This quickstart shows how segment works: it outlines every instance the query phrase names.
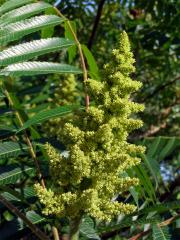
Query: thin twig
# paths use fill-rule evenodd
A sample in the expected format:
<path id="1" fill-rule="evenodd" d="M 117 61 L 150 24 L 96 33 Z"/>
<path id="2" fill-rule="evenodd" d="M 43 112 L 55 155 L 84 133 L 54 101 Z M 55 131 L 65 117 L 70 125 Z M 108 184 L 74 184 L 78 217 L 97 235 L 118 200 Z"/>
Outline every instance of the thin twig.
<path id="1" fill-rule="evenodd" d="M 78 48 L 79 53 L 80 57 L 81 63 L 83 74 L 83 79 L 85 95 L 85 101 L 86 111 L 88 111 L 89 107 L 89 96 L 87 92 L 86 82 L 88 78 L 87 70 L 84 57 L 80 42 L 79 41 L 73 29 L 69 20 L 55 7 L 54 8 L 57 14 L 58 15 L 64 19 L 66 21 L 69 28 L 73 36 L 74 40 L 75 41 Z"/>
<path id="2" fill-rule="evenodd" d="M 102 12 L 104 3 L 105 3 L 105 0 L 101 0 L 99 3 L 96 17 L 95 18 L 94 24 L 93 27 L 90 38 L 89 39 L 88 43 L 87 45 L 89 49 L 91 49 L 93 44 L 94 38 L 98 27 L 98 23 L 99 24 Z"/>
<path id="3" fill-rule="evenodd" d="M 21 212 L 12 204 L 8 201 L 1 195 L 0 196 L 0 202 L 4 205 L 13 213 L 17 216 L 24 221 L 24 222 L 38 238 L 42 240 L 49 240 L 49 237 L 47 236 L 35 225 Z"/>
<path id="4" fill-rule="evenodd" d="M 168 82 L 164 84 L 157 87 L 153 92 L 142 99 L 141 101 L 144 102 L 148 99 L 152 97 L 154 97 L 154 95 L 155 95 L 161 91 L 165 88 L 168 87 L 168 86 L 173 84 L 180 79 L 180 76 L 177 77 L 171 81 Z"/>
<path id="5" fill-rule="evenodd" d="M 137 235 L 134 236 L 129 239 L 130 240 L 137 240 L 142 237 L 148 234 L 151 230 L 152 229 L 148 229 L 148 230 L 142 232 L 137 234 Z"/>
<path id="6" fill-rule="evenodd" d="M 172 111 L 174 106 L 175 106 L 180 103 L 179 99 L 176 99 L 175 101 L 171 103 L 171 105 L 164 109 L 161 114 L 159 114 L 158 118 L 160 119 L 158 120 L 162 122 L 158 125 L 160 126 L 150 125 L 150 128 L 144 133 L 137 138 L 141 139 L 145 137 L 149 137 L 152 136 L 156 134 L 163 129 L 165 129 L 168 125 L 167 120 L 168 122 L 168 118 Z"/>

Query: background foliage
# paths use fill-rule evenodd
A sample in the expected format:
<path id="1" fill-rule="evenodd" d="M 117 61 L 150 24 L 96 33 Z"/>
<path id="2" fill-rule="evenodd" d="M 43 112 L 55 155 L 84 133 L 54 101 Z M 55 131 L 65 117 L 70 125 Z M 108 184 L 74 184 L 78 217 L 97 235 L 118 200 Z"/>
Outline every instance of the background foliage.
<path id="1" fill-rule="evenodd" d="M 137 212 L 126 217 L 120 216 L 110 223 L 97 222 L 86 216 L 81 224 L 80 239 L 172 239 L 180 239 L 179 230 L 180 226 L 179 213 L 179 193 L 180 173 L 179 164 L 180 158 L 179 149 L 180 145 L 179 130 L 179 105 L 180 97 L 179 78 L 179 2 L 174 0 L 162 0 L 138 1 L 134 0 L 66 1 L 56 1 L 57 8 L 61 10 L 64 16 L 71 20 L 71 24 L 79 39 L 86 59 L 90 78 L 100 79 L 101 65 L 109 61 L 110 52 L 117 43 L 120 30 L 126 30 L 130 38 L 136 61 L 136 74 L 132 77 L 143 82 L 143 87 L 139 93 L 133 97 L 139 102 L 145 103 L 146 108 L 141 117 L 144 122 L 144 127 L 130 136 L 129 141 L 144 144 L 147 148 L 146 154 L 141 156 L 143 160 L 142 164 L 127 174 L 138 176 L 141 184 L 118 198 L 127 202 L 134 202 L 138 208 Z M 0 43 L 1 47 L 0 60 L 1 71 L 0 112 L 0 203 L 0 239 L 43 239 L 43 232 L 52 239 L 50 225 L 57 225 L 61 236 L 69 231 L 66 219 L 45 218 L 41 213 L 41 207 L 34 193 L 33 184 L 38 179 L 34 165 L 39 161 L 47 187 L 49 183 L 48 174 L 48 165 L 46 154 L 43 150 L 43 145 L 47 140 L 60 150 L 64 149 L 54 134 L 51 138 L 45 124 L 49 119 L 69 113 L 79 105 L 83 106 L 82 80 L 78 50 L 68 25 L 47 2 L 54 5 L 54 1 L 44 1 L 39 4 L 28 6 L 36 1 L 18 1 L 11 0 L 5 5 L 0 7 Z M 55 93 L 60 90 L 59 85 L 67 77 L 63 74 L 74 73 L 77 83 L 76 90 L 78 94 L 76 101 L 76 106 L 58 106 L 53 104 L 52 99 L 56 99 Z M 30 225 L 17 214 L 17 210 L 24 214 L 35 225 L 29 230 Z M 35 226 L 41 229 L 40 236 L 35 235 L 31 230 L 37 230 Z M 30 41 L 49 38 L 48 44 L 42 41 L 30 43 Z M 15 24 L 18 21 L 24 21 L 22 25 Z M 12 205 L 8 209 L 5 200 Z M 25 5 L 24 11 L 17 9 Z M 33 17 L 41 15 L 41 19 Z M 7 49 L 15 45 L 15 49 Z M 28 18 L 34 18 L 28 22 Z M 17 44 L 27 44 L 22 46 Z M 20 63 L 20 65 L 10 65 Z M 32 152 L 36 152 L 35 157 Z M 44 74 L 39 75 L 40 71 Z"/>

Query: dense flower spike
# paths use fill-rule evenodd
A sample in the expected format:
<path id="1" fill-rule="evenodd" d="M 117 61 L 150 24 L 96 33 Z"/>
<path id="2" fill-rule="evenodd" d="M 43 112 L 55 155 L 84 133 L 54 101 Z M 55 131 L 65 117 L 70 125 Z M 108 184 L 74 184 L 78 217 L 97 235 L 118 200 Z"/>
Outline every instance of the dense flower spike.
<path id="1" fill-rule="evenodd" d="M 130 101 L 130 94 L 141 87 L 141 83 L 131 79 L 130 74 L 135 70 L 133 65 L 134 61 L 131 51 L 127 34 L 124 31 L 120 36 L 120 42 L 118 48 L 112 51 L 112 62 L 105 65 L 102 82 L 94 80 L 87 80 L 87 86 L 92 99 L 93 97 L 95 105 L 90 107 L 88 112 L 78 113 L 71 123 L 66 123 L 60 138 L 66 147 L 68 152 L 67 156 L 60 154 L 51 146 L 47 143 L 46 147 L 50 160 L 50 167 L 52 178 L 52 187 L 48 190 L 44 190 L 40 185 L 36 185 L 36 190 L 41 202 L 44 206 L 44 214 L 54 214 L 58 216 L 66 216 L 71 219 L 80 218 L 84 213 L 101 220 L 110 220 L 116 215 L 121 214 L 128 214 L 135 210 L 135 206 L 115 201 L 115 196 L 128 190 L 130 186 L 138 184 L 138 179 L 134 178 L 125 177 L 124 172 L 129 168 L 140 163 L 140 159 L 136 157 L 137 153 L 143 152 L 143 147 L 127 143 L 128 134 L 133 130 L 142 126 L 142 121 L 131 118 L 131 114 L 144 110 L 144 106 Z"/>

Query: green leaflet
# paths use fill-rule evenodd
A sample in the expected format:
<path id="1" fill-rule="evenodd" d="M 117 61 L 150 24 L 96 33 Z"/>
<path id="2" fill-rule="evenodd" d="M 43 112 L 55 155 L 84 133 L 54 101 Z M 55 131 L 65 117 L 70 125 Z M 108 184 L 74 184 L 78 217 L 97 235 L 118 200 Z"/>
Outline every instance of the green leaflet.
<path id="1" fill-rule="evenodd" d="M 82 221 L 81 225 L 80 226 L 80 233 L 84 236 L 89 239 L 100 240 L 100 238 L 97 233 L 94 227 L 94 221 L 89 217 L 85 217 Z"/>
<path id="2" fill-rule="evenodd" d="M 160 137 L 148 138 L 144 139 L 143 143 L 147 146 L 147 153 L 148 154 L 140 156 L 143 158 L 144 162 L 151 173 L 155 181 L 156 185 L 156 190 L 157 188 L 161 179 L 160 168 L 159 162 L 163 161 L 166 157 L 168 157 L 179 145 L 180 147 L 180 139 L 177 137 L 164 137 L 158 136 Z"/>
<path id="3" fill-rule="evenodd" d="M 13 108 L 17 110 L 18 110 L 19 114 L 20 112 L 21 118 L 24 120 L 22 121 L 26 121 L 28 118 L 27 112 L 26 114 L 25 111 L 23 111 L 20 103 L 18 98 L 17 97 L 15 93 L 11 92 L 9 92 L 9 95 L 13 104 Z M 31 134 L 32 134 L 31 136 L 35 139 L 40 138 L 40 136 L 38 132 L 33 128 L 31 128 Z M 11 126 L 9 130 L 13 133 L 13 132 L 15 133 L 17 128 L 12 127 Z"/>
<path id="4" fill-rule="evenodd" d="M 26 62 L 14 64 L 8 66 L 0 71 L 0 75 L 3 76 L 31 76 L 45 74 L 55 73 L 60 74 L 68 73 L 79 74 L 83 72 L 78 68 L 70 65 L 64 64 L 55 63 L 49 62 L 37 62 L 33 61 L 35 62 Z"/>
<path id="5" fill-rule="evenodd" d="M 74 43 L 73 41 L 63 38 L 47 38 L 49 39 L 44 39 L 32 41 L 27 43 L 20 44 L 9 48 L 1 52 L 0 53 L 0 65 L 7 65 L 28 60 L 41 55 L 56 51 L 58 51 L 63 48 L 66 48 L 73 45 Z"/>
<path id="6" fill-rule="evenodd" d="M 29 3 L 33 2 L 33 0 L 17 0 L 19 1 L 15 0 L 9 0 L 11 1 L 6 1 L 5 3 L 1 5 L 0 10 L 0 14 L 2 14 L 6 12 L 11 11 L 11 10 L 22 6 Z"/>
<path id="7" fill-rule="evenodd" d="M 59 16 L 51 15 L 40 15 L 42 16 L 38 16 L 28 19 L 24 20 L 14 23 L 12 23 L 8 25 L 3 27 L 0 31 L 0 44 L 2 45 L 6 45 L 6 44 L 15 40 L 17 40 L 27 35 L 40 30 L 45 27 L 49 27 L 58 25 L 63 22 L 63 19 L 58 17 Z"/>
<path id="8" fill-rule="evenodd" d="M 50 4 L 43 2 L 36 2 L 38 3 L 34 3 L 26 5 L 25 5 L 17 9 L 15 9 L 2 15 L 0 18 L 0 25 L 4 26 L 11 23 L 23 20 L 33 16 L 39 13 L 44 11 L 49 8 L 53 8 L 52 7 Z"/>
<path id="9" fill-rule="evenodd" d="M 14 166 L 10 165 L 12 166 L 2 167 L 1 166 L 0 177 L 0 185 L 11 184 L 16 183 L 16 182 L 19 178 L 24 177 L 28 175 L 34 175 L 35 173 L 35 172 L 34 168 L 27 166 L 20 167 Z"/>
<path id="10" fill-rule="evenodd" d="M 180 205 L 180 200 L 176 200 L 178 201 L 174 201 L 165 203 L 158 204 L 151 206 L 145 208 L 137 212 L 137 213 L 142 214 L 147 214 L 151 212 L 155 212 L 160 213 L 168 211 L 169 209 L 173 210 L 171 209 L 178 209 Z"/>
<path id="11" fill-rule="evenodd" d="M 13 127 L 5 127 L 7 126 L 4 127 L 0 126 L 0 139 L 2 140 L 3 139 L 7 139 L 7 137 L 13 136 L 16 132 L 17 128 Z"/>
<path id="12" fill-rule="evenodd" d="M 141 156 L 144 162 L 152 175 L 155 181 L 156 185 L 155 184 L 155 188 L 156 190 L 159 184 L 159 180 L 158 178 L 160 175 L 160 168 L 158 163 L 155 158 L 151 158 L 149 155 L 149 157 L 144 154 L 141 155 Z"/>
<path id="13" fill-rule="evenodd" d="M 180 139 L 179 139 L 175 137 L 171 137 L 170 140 L 169 138 L 166 144 L 160 153 L 158 159 L 158 161 L 161 161 L 172 152 L 177 145 L 179 145 L 180 147 Z"/>
<path id="14" fill-rule="evenodd" d="M 161 142 L 161 137 L 156 137 L 153 141 L 148 150 L 147 155 L 149 157 L 153 157 L 156 153 L 157 149 L 158 150 L 160 142 Z M 147 140 L 145 138 L 144 142 L 146 143 Z"/>
<path id="15" fill-rule="evenodd" d="M 120 223 L 111 225 L 104 227 L 99 227 L 98 232 L 99 233 L 101 234 L 105 232 L 108 232 L 121 229 L 122 228 L 132 226 L 143 225 L 149 223 L 157 223 L 159 221 L 159 217 L 155 216 L 157 217 L 147 218 L 147 216 L 144 217 L 144 216 L 138 219 L 134 220 L 133 221 L 132 216 L 128 216 L 130 217 L 126 217 L 124 220 L 123 219 Z"/>
<path id="16" fill-rule="evenodd" d="M 169 233 L 168 227 L 167 226 L 161 227 L 156 224 L 157 225 L 153 225 L 153 240 L 170 240 L 171 238 L 170 234 Z"/>
<path id="17" fill-rule="evenodd" d="M 130 187 L 129 191 L 131 194 L 138 208 L 139 208 L 139 197 L 138 194 L 139 196 L 138 192 L 138 190 L 137 192 L 135 187 Z"/>
<path id="18" fill-rule="evenodd" d="M 38 214 L 32 210 L 33 211 L 28 211 L 26 215 L 29 220 L 34 224 L 37 224 L 45 220 L 46 219 L 42 216 Z M 22 228 L 23 227 L 19 228 L 22 229 Z"/>
<path id="19" fill-rule="evenodd" d="M 141 165 L 134 167 L 134 171 L 135 171 L 140 181 L 140 183 L 144 188 L 146 193 L 147 193 L 149 200 L 151 200 L 154 204 L 156 201 L 156 196 L 152 183 L 149 178 L 145 169 L 142 165 Z"/>
<path id="20" fill-rule="evenodd" d="M 147 154 L 147 158 L 151 159 L 155 159 L 158 162 L 162 161 L 162 160 L 170 154 L 173 152 L 176 147 L 180 146 L 180 138 L 176 137 L 163 137 L 159 136 L 159 137 L 152 138 L 148 138 L 144 140 L 144 144 L 148 146 L 147 148 L 148 150 L 146 156 Z"/>
<path id="21" fill-rule="evenodd" d="M 9 115 L 13 115 L 13 110 L 11 108 L 7 108 L 3 107 L 4 108 L 0 109 L 0 117 L 2 118 Z"/>
<path id="22" fill-rule="evenodd" d="M 99 70 L 96 62 L 94 57 L 91 52 L 85 45 L 81 45 L 82 47 L 83 52 L 86 58 L 89 68 L 90 72 L 89 70 L 89 73 L 91 77 L 91 78 L 99 80 L 100 78 L 99 74 Z"/>
<path id="23" fill-rule="evenodd" d="M 25 151 L 29 149 L 29 147 L 27 145 L 18 143 L 17 142 L 7 141 L 9 142 L 4 142 L 0 143 L 0 159 L 12 157 L 16 157 L 20 154 L 25 153 Z"/>
<path id="24" fill-rule="evenodd" d="M 38 107 L 33 108 L 28 110 L 27 113 L 33 113 L 34 114 L 44 110 L 47 110 L 49 106 L 49 103 L 44 103 L 46 104 L 41 103 L 42 101 L 47 99 L 48 95 L 42 95 L 42 97 L 40 96 L 41 97 L 36 100 L 38 101 L 33 101 L 33 104 L 35 102 L 36 103 L 40 103 L 40 104 L 36 106 Z"/>
<path id="25" fill-rule="evenodd" d="M 18 130 L 18 132 L 19 132 L 28 128 L 32 126 L 43 122 L 49 119 L 63 116 L 72 112 L 72 111 L 77 109 L 81 107 L 78 106 L 63 106 L 59 107 L 52 109 L 40 112 L 35 115 L 30 119 L 26 122 L 24 123 L 23 127 Z M 81 109 L 83 109 L 82 107 Z"/>
<path id="26" fill-rule="evenodd" d="M 2 196 L 6 198 L 6 200 L 11 201 L 9 202 L 14 202 L 16 204 L 20 204 L 24 203 L 29 206 L 30 202 L 28 202 L 28 198 L 30 200 L 32 198 L 36 196 L 35 193 L 34 188 L 32 187 L 24 187 L 22 192 L 21 189 L 19 189 L 15 190 L 6 185 L 5 186 L 1 185 L 0 186 L 0 190 L 2 190 Z M 0 204 L 0 208 L 4 206 Z"/>

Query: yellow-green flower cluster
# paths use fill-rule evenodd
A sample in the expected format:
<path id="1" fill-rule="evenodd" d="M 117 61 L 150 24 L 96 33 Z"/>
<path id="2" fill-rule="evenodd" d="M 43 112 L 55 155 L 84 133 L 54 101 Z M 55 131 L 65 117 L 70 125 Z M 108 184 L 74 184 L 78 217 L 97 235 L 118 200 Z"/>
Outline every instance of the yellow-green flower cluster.
<path id="1" fill-rule="evenodd" d="M 53 98 L 50 99 L 50 103 L 51 101 L 54 109 L 55 106 L 59 106 L 75 104 L 77 101 L 78 93 L 77 89 L 77 85 L 75 77 L 73 74 L 68 74 L 70 75 L 65 75 L 61 80 L 58 86 L 56 87 L 55 92 Z M 71 113 L 70 115 L 59 118 L 53 119 L 50 120 L 43 125 L 43 130 L 48 136 L 55 137 L 56 137 L 58 140 L 61 134 L 62 130 L 62 129 L 65 123 L 69 121 L 72 117 Z"/>
<path id="2" fill-rule="evenodd" d="M 77 87 L 77 85 L 75 77 L 73 74 L 68 74 L 70 75 L 65 75 L 65 77 L 59 84 L 58 89 L 57 87 L 54 94 L 53 103 L 54 103 L 58 106 L 63 105 L 67 105 L 75 102 L 78 95 L 76 87 Z"/>
<path id="3" fill-rule="evenodd" d="M 142 126 L 142 121 L 131 118 L 132 114 L 143 110 L 144 106 L 129 100 L 132 92 L 136 91 L 141 87 L 141 83 L 134 81 L 130 78 L 130 74 L 135 70 L 133 65 L 134 61 L 131 51 L 127 34 L 124 31 L 120 36 L 120 42 L 118 48 L 112 51 L 112 62 L 105 65 L 101 82 L 94 80 L 88 80 L 86 83 L 90 94 L 94 101 L 94 105 L 90 107 L 88 111 L 79 113 L 75 117 L 72 122 L 64 125 L 63 131 L 60 137 L 67 149 L 67 155 L 61 154 L 47 143 L 46 147 L 50 160 L 50 168 L 52 179 L 52 186 L 50 190 L 45 190 L 37 184 L 36 189 L 41 202 L 44 204 L 44 214 L 54 214 L 58 216 L 66 216 L 72 219 L 80 217 L 85 213 L 100 220 L 110 220 L 115 216 L 119 214 L 128 214 L 135 210 L 135 206 L 133 205 L 115 201 L 117 195 L 121 194 L 132 186 L 138 184 L 138 179 L 125 176 L 124 172 L 129 168 L 140 163 L 140 159 L 136 157 L 137 153 L 143 152 L 143 147 L 127 143 L 128 134 L 133 130 Z"/>

